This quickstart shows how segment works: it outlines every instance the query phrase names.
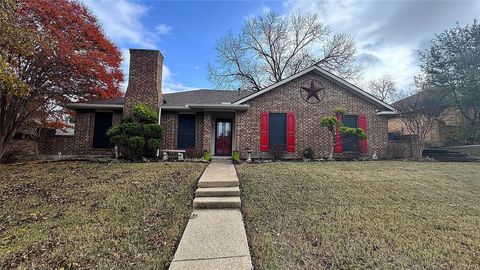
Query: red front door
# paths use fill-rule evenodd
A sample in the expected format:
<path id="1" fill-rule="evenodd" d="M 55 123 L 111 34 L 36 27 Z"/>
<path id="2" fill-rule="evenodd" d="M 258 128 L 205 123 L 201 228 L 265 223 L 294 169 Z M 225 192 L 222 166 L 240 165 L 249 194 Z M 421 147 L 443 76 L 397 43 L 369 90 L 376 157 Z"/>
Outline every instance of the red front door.
<path id="1" fill-rule="evenodd" d="M 215 155 L 222 156 L 230 156 L 232 153 L 231 144 L 232 146 L 232 121 L 227 119 L 219 119 L 216 123 L 215 146 Z"/>

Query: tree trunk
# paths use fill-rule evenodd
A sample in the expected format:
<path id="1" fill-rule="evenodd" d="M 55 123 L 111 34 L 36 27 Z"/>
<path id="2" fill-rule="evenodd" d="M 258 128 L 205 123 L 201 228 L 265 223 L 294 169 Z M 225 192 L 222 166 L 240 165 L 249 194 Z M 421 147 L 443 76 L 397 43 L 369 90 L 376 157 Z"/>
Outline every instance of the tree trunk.
<path id="1" fill-rule="evenodd" d="M 12 132 L 5 134 L 0 135 L 0 161 L 3 157 L 3 156 L 8 148 L 8 146 L 11 142 L 13 139 L 15 132 L 16 131 L 12 131 Z"/>

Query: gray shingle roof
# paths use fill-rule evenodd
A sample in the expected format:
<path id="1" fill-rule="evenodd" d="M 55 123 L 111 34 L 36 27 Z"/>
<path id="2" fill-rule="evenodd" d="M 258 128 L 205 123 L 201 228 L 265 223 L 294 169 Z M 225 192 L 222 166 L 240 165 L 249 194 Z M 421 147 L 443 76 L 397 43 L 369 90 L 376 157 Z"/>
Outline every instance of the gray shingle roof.
<path id="1" fill-rule="evenodd" d="M 164 105 L 169 106 L 183 106 L 187 104 L 221 104 L 224 102 L 230 103 L 245 97 L 255 92 L 252 91 L 224 90 L 216 90 L 200 89 L 198 90 L 186 91 L 175 93 L 169 93 L 163 95 L 164 101 Z"/>
<path id="2" fill-rule="evenodd" d="M 252 91 L 222 90 L 221 90 L 199 89 L 200 90 L 195 90 L 172 93 L 163 94 L 164 101 L 164 105 L 169 106 L 184 106 L 187 104 L 221 104 L 225 102 L 230 103 L 245 97 L 255 92 Z M 109 104 L 122 105 L 125 101 L 125 97 L 118 97 L 120 98 L 108 99 L 102 99 L 94 100 L 84 103 L 93 104 Z"/>
<path id="3" fill-rule="evenodd" d="M 125 101 L 125 98 L 123 97 L 117 97 L 119 98 L 107 99 L 99 99 L 86 102 L 82 102 L 80 103 L 97 104 L 108 104 L 123 105 Z"/>

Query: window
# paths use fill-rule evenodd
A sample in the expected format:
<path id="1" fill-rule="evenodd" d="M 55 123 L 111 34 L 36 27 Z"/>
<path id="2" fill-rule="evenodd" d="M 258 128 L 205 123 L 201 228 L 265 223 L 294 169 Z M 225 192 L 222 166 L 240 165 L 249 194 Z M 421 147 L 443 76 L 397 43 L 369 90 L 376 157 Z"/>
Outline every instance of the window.
<path id="1" fill-rule="evenodd" d="M 355 135 L 343 135 L 342 137 L 343 151 L 350 152 L 354 152 L 358 151 L 358 137 Z M 358 127 L 358 116 L 356 115 L 344 115 L 342 118 L 342 122 L 345 127 L 356 128 Z"/>
<path id="2" fill-rule="evenodd" d="M 286 150 L 286 133 L 287 129 L 286 124 L 286 113 L 269 113 L 269 149 L 272 150 L 276 147 L 278 147 L 283 150 Z"/>
<path id="3" fill-rule="evenodd" d="M 106 133 L 108 129 L 112 126 L 112 119 L 113 113 L 109 112 L 96 112 L 94 116 L 95 118 L 94 122 L 93 143 L 93 148 L 108 148 L 112 145 L 110 145 L 110 141 Z"/>
<path id="4" fill-rule="evenodd" d="M 280 113 L 274 113 L 262 112 L 260 115 L 260 151 L 265 152 L 273 150 L 272 146 L 278 146 L 282 149 L 288 152 L 296 152 L 295 125 L 295 116 L 294 112 Z"/>
<path id="5" fill-rule="evenodd" d="M 195 119 L 195 115 L 189 114 L 182 114 L 178 115 L 178 147 L 179 149 L 183 149 L 194 148 L 195 146 L 195 132 L 196 126 Z"/>

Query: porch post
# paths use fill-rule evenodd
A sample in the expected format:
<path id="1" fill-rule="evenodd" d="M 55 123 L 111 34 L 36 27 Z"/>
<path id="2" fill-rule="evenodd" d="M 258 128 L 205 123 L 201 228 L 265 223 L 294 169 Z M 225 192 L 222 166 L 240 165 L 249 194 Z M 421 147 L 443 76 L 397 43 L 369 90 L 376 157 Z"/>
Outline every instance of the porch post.
<path id="1" fill-rule="evenodd" d="M 207 150 L 211 151 L 211 144 L 212 124 L 212 116 L 210 112 L 204 112 L 203 123 L 203 150 Z M 211 155 L 214 155 L 214 153 L 211 153 Z"/>

